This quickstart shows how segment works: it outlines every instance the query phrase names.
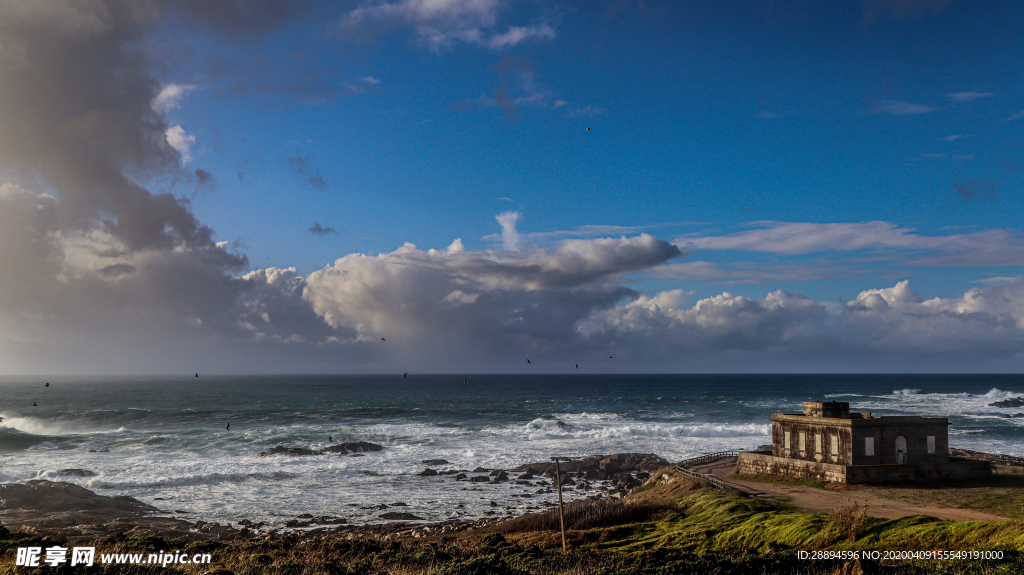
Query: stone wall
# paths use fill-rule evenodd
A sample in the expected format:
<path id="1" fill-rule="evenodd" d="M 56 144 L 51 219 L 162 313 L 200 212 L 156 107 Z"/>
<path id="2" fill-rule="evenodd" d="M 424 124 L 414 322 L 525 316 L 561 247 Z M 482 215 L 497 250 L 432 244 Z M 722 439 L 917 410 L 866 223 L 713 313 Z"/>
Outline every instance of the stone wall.
<path id="1" fill-rule="evenodd" d="M 842 465 L 773 456 L 765 453 L 749 452 L 740 452 L 737 462 L 737 473 L 756 475 L 774 475 L 840 483 L 887 483 L 914 482 L 955 479 L 975 479 L 991 477 L 993 472 L 988 461 L 955 460 L 942 463 L 929 463 L 925 462 L 902 464 Z"/>

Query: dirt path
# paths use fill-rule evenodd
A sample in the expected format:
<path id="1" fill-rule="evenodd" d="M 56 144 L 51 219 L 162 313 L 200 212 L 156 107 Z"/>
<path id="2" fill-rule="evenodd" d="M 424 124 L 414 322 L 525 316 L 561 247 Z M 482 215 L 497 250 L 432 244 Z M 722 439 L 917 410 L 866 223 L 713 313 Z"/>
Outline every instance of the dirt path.
<path id="1" fill-rule="evenodd" d="M 715 478 L 749 492 L 762 493 L 785 499 L 802 511 L 817 513 L 828 513 L 837 506 L 856 504 L 865 508 L 868 516 L 892 519 L 912 515 L 924 515 L 952 521 L 1007 520 L 1005 517 L 968 509 L 926 507 L 909 505 L 858 490 L 835 490 L 799 485 L 767 483 L 744 481 L 730 477 L 735 470 L 736 458 L 729 458 L 710 463 L 692 467 L 693 471 L 706 474 L 712 474 Z"/>

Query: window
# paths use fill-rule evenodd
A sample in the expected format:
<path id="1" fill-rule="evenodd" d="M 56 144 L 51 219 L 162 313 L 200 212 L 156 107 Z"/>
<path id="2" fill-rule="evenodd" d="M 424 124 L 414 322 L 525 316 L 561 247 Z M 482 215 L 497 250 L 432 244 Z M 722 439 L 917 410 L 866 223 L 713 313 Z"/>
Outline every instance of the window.
<path id="1" fill-rule="evenodd" d="M 790 449 L 791 442 L 791 434 L 789 431 L 785 431 L 784 434 L 784 447 L 785 451 Z"/>
<path id="2" fill-rule="evenodd" d="M 865 456 L 874 456 L 874 437 L 865 437 Z"/>
<path id="3" fill-rule="evenodd" d="M 838 458 L 839 454 L 839 445 L 838 436 L 834 435 L 830 437 L 831 441 L 831 456 L 834 458 Z"/>
<path id="4" fill-rule="evenodd" d="M 806 450 L 806 433 L 802 431 L 799 434 L 799 451 L 802 455 Z"/>
<path id="5" fill-rule="evenodd" d="M 931 454 L 935 454 L 935 436 L 927 436 L 927 453 Z"/>
<path id="6" fill-rule="evenodd" d="M 822 447 L 822 437 L 820 433 L 815 433 L 815 453 L 820 454 L 823 452 Z"/>

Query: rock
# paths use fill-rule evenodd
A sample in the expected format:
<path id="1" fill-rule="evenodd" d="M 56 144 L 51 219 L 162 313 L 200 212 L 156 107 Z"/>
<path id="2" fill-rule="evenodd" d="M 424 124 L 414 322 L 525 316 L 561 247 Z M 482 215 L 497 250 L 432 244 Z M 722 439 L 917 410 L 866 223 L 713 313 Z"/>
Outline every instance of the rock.
<path id="1" fill-rule="evenodd" d="M 437 471 L 436 471 L 432 469 L 428 468 L 418 474 L 421 476 L 436 476 L 438 475 Z"/>
<path id="2" fill-rule="evenodd" d="M 503 473 L 503 471 L 498 469 L 494 469 L 496 470 L 492 470 L 489 474 L 489 476 L 496 476 L 500 473 Z"/>
<path id="3" fill-rule="evenodd" d="M 277 446 L 264 452 L 259 453 L 258 457 L 263 457 L 279 455 L 299 456 L 319 454 L 319 453 L 308 449 L 294 448 L 286 448 L 282 446 Z"/>
<path id="4" fill-rule="evenodd" d="M 567 476 L 563 475 L 561 478 L 561 485 L 575 485 L 576 483 L 574 480 Z"/>
<path id="5" fill-rule="evenodd" d="M 529 480 L 534 478 L 533 474 L 527 473 L 523 473 L 525 474 L 520 475 L 519 479 L 522 480 Z"/>
<path id="6" fill-rule="evenodd" d="M 362 453 L 356 453 L 349 456 L 352 457 L 363 457 L 366 455 Z"/>
<path id="7" fill-rule="evenodd" d="M 523 470 L 525 474 L 532 475 L 537 475 L 541 473 L 540 471 L 532 467 L 528 467 L 524 470 Z"/>
<path id="8" fill-rule="evenodd" d="M 390 520 L 423 520 L 423 518 L 414 515 L 410 513 L 402 512 L 388 512 L 379 516 L 383 519 Z"/>
<path id="9" fill-rule="evenodd" d="M 319 525 L 337 525 L 346 524 L 347 520 L 344 518 L 334 518 L 327 516 L 323 516 L 316 519 L 314 522 Z"/>
<path id="10" fill-rule="evenodd" d="M 296 516 L 299 519 L 312 519 L 314 516 L 311 514 L 307 513 Z"/>
<path id="11" fill-rule="evenodd" d="M 425 460 L 421 461 L 422 464 L 430 466 L 436 466 L 447 465 L 450 463 L 446 460 L 442 459 L 433 459 L 429 460 Z"/>
<path id="12" fill-rule="evenodd" d="M 501 471 L 496 475 L 494 477 L 494 481 L 497 482 L 504 482 L 509 480 L 509 476 L 503 471 Z"/>
<path id="13" fill-rule="evenodd" d="M 989 404 L 989 406 L 996 407 L 1005 408 L 1020 407 L 1024 407 L 1024 397 L 1013 397 L 1005 400 L 994 402 Z"/>
<path id="14" fill-rule="evenodd" d="M 482 476 L 475 476 L 469 479 L 470 482 L 477 483 L 486 483 L 490 481 L 489 477 L 488 476 L 484 476 L 480 475 Z"/>
<path id="15" fill-rule="evenodd" d="M 599 480 L 598 473 L 599 472 L 592 470 L 584 472 L 583 479 L 590 481 Z"/>
<path id="16" fill-rule="evenodd" d="M 394 503 L 388 505 L 394 507 L 403 507 L 408 506 L 406 503 L 402 502 L 398 502 Z M 427 502 L 430 503 L 432 502 Z"/>
<path id="17" fill-rule="evenodd" d="M 62 469 L 57 472 L 58 475 L 64 477 L 91 477 L 97 474 L 89 470 L 74 468 L 72 469 Z"/>
<path id="18" fill-rule="evenodd" d="M 1013 418 L 1024 418 L 1024 413 L 1016 413 L 1011 416 Z"/>
<path id="19" fill-rule="evenodd" d="M 323 450 L 324 453 L 338 453 L 342 454 L 364 452 L 374 452 L 383 450 L 383 446 L 368 442 L 346 442 L 328 447 Z"/>
<path id="20" fill-rule="evenodd" d="M 557 421 L 554 427 L 558 429 L 567 430 L 571 430 L 571 426 L 561 421 Z"/>
<path id="21" fill-rule="evenodd" d="M 478 467 L 473 470 L 474 473 L 485 473 L 490 471 L 490 470 L 485 468 L 479 467 Z"/>
<path id="22" fill-rule="evenodd" d="M 457 481 L 465 480 L 468 476 L 464 473 L 459 473 L 453 478 Z"/>

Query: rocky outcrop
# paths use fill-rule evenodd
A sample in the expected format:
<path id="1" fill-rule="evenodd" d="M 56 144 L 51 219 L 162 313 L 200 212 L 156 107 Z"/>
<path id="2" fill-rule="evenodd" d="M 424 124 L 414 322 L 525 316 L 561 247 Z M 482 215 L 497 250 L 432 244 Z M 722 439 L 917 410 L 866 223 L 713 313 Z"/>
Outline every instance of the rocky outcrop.
<path id="1" fill-rule="evenodd" d="M 596 456 L 588 458 L 560 461 L 559 468 L 561 473 L 576 475 L 582 473 L 582 477 L 589 479 L 610 479 L 621 473 L 651 472 L 668 465 L 668 461 L 654 454 L 624 453 L 607 456 Z M 541 475 L 552 479 L 555 474 L 555 462 L 539 462 L 520 466 L 512 470 L 532 475 Z M 587 472 L 593 472 L 589 477 Z"/>
<path id="2" fill-rule="evenodd" d="M 70 469 L 62 469 L 57 472 L 58 476 L 65 477 L 92 477 L 96 475 L 96 473 L 89 470 L 74 468 Z"/>
<path id="3" fill-rule="evenodd" d="M 300 448 L 286 448 L 282 446 L 277 446 L 266 451 L 259 453 L 258 457 L 264 457 L 277 455 L 298 456 L 332 454 L 343 454 L 381 451 L 383 447 L 379 445 L 367 442 L 352 442 L 334 445 L 318 451 Z"/>
<path id="4" fill-rule="evenodd" d="M 380 518 L 388 520 L 415 521 L 419 521 L 424 519 L 413 514 L 405 512 L 389 512 L 381 515 L 380 514 Z"/>
<path id="5" fill-rule="evenodd" d="M 1003 408 L 1024 407 L 1024 397 L 1013 397 L 1001 401 L 997 401 L 989 404 L 989 406 Z"/>

